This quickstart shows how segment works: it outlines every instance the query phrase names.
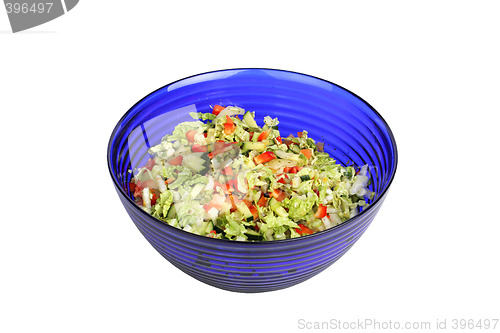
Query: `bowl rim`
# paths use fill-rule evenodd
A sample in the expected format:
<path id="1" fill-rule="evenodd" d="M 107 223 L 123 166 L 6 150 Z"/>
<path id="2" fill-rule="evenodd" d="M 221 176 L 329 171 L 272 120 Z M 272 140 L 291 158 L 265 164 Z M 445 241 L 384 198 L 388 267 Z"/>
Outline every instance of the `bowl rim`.
<path id="1" fill-rule="evenodd" d="M 394 179 L 397 170 L 398 162 L 398 151 L 396 141 L 390 127 L 386 121 L 378 111 L 366 101 L 355 93 L 339 85 L 328 80 L 311 75 L 299 72 L 274 68 L 252 67 L 241 67 L 239 68 L 229 68 L 204 72 L 187 76 L 169 83 L 149 93 L 135 103 L 119 120 L 116 124 L 112 132 L 108 142 L 107 153 L 107 160 L 108 170 L 115 186 L 132 206 L 138 210 L 144 217 L 169 228 L 174 232 L 179 232 L 186 237 L 199 237 L 200 241 L 213 242 L 220 244 L 224 242 L 238 246 L 260 246 L 267 245 L 299 242 L 317 237 L 321 235 L 326 235 L 355 222 L 368 212 L 375 207 L 380 200 L 385 197 Z M 216 239 L 188 232 L 172 226 L 157 219 L 139 207 L 125 192 L 118 182 L 111 168 L 110 158 L 111 154 L 111 148 L 114 137 L 119 130 L 124 119 L 126 119 L 135 107 L 149 97 L 164 89 L 177 83 L 191 78 L 216 73 L 226 72 L 228 71 L 273 71 L 296 75 L 303 76 L 324 82 L 339 88 L 352 95 L 367 106 L 382 122 L 386 128 L 394 150 L 394 170 L 385 188 L 367 208 L 362 210 L 359 214 L 337 225 L 319 232 L 295 238 L 267 241 L 239 241 L 224 239 Z"/>

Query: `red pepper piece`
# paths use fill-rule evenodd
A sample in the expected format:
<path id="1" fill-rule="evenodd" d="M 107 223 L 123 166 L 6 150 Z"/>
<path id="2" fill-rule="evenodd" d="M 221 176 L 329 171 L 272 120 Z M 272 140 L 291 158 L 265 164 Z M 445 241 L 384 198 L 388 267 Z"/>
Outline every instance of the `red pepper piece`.
<path id="1" fill-rule="evenodd" d="M 212 112 L 214 115 L 218 115 L 221 111 L 225 109 L 226 108 L 220 105 L 215 105 Z"/>
<path id="2" fill-rule="evenodd" d="M 319 218 L 320 219 L 326 216 L 327 214 L 327 207 L 323 205 L 319 205 L 318 209 L 314 216 L 315 218 Z"/>
<path id="3" fill-rule="evenodd" d="M 268 162 L 276 158 L 275 154 L 272 152 L 267 151 L 263 153 L 255 157 L 254 156 L 254 161 L 256 164 L 260 164 Z"/>

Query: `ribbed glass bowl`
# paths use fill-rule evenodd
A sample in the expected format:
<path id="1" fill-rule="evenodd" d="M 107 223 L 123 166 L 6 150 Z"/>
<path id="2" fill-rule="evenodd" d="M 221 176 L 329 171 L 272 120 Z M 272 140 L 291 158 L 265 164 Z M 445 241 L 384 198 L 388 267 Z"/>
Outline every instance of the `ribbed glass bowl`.
<path id="1" fill-rule="evenodd" d="M 207 284 L 226 290 L 250 293 L 276 290 L 286 288 L 304 281 L 324 270 L 341 257 L 360 237 L 374 218 L 385 199 L 394 176 L 397 163 L 397 151 L 394 138 L 389 127 L 382 117 L 365 101 L 342 87 L 315 77 L 288 71 L 265 69 L 230 69 L 196 75 L 169 84 L 153 92 L 134 105 L 120 120 L 111 135 L 107 153 L 108 166 L 115 188 L 124 207 L 139 230 L 157 251 L 175 266 L 191 276 Z M 247 110 L 255 111 L 257 123 L 263 124 L 263 116 L 279 117 L 281 135 L 307 130 L 313 139 L 325 142 L 325 150 L 341 164 L 369 165 L 371 182 L 369 189 L 377 194 L 367 208 L 353 218 L 337 226 L 315 234 L 294 239 L 262 242 L 243 242 L 215 239 L 192 234 L 166 224 L 152 217 L 135 204 L 128 185 L 133 175 L 129 170 L 144 166 L 150 157 L 147 152 L 149 147 L 158 144 L 164 135 L 171 132 L 178 123 L 193 119 L 187 114 L 192 111 L 209 112 L 214 104 L 239 106 Z"/>

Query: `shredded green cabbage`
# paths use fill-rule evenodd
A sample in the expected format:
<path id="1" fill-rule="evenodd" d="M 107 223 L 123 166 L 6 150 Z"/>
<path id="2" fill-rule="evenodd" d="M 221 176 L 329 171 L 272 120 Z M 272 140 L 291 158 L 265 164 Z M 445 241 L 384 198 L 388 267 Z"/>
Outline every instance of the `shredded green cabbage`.
<path id="1" fill-rule="evenodd" d="M 228 106 L 217 113 L 190 112 L 194 120 L 177 124 L 172 133 L 164 136 L 159 144 L 150 148 L 149 152 L 152 156 L 147 165 L 137 170 L 130 187 L 139 205 L 145 202 L 152 208 L 143 207 L 156 218 L 174 227 L 203 236 L 240 241 L 267 241 L 294 238 L 321 231 L 339 224 L 357 215 L 376 194 L 370 190 L 370 171 L 368 166 L 342 166 L 322 150 L 324 145 L 318 143 L 304 130 L 295 136 L 281 137 L 278 119 L 266 116 L 263 125 L 255 127 L 255 114 L 233 106 Z M 147 200 L 140 197 L 149 193 Z"/>

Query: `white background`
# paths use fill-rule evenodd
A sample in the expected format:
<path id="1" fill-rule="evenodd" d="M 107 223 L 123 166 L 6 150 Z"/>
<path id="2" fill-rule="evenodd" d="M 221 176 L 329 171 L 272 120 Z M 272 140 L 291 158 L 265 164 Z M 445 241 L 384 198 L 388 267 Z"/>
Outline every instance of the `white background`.
<path id="1" fill-rule="evenodd" d="M 500 318 L 499 228 L 499 101 L 500 82 L 499 22 L 496 1 L 357 1 L 347 5 L 344 1 L 124 1 L 82 1 L 65 16 L 20 34 L 11 34 L 6 12 L 0 8 L 1 211 L 0 248 L 0 332 L 301 332 L 299 322 L 366 319 L 403 322 L 447 320 L 447 331 L 451 331 L 451 319 Z M 260 294 L 237 294 L 207 286 L 182 273 L 160 256 L 138 232 L 118 200 L 106 166 L 107 141 L 117 121 L 140 98 L 169 82 L 201 72 L 236 67 L 265 67 L 297 71 L 327 79 L 357 93 L 377 109 L 391 126 L 397 141 L 400 159 L 395 181 L 381 211 L 360 241 L 340 260 L 318 276 L 287 290 Z"/>

